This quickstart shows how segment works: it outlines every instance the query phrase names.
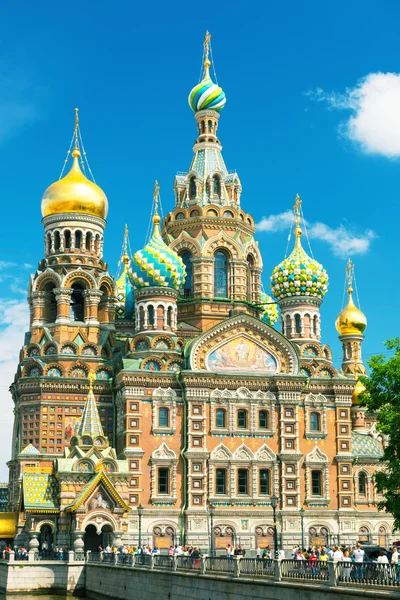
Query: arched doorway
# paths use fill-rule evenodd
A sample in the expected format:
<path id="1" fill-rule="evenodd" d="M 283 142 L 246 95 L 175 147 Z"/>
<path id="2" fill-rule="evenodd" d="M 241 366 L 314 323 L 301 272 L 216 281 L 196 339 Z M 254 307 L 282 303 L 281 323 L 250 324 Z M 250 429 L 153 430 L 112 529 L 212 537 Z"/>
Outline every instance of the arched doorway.
<path id="1" fill-rule="evenodd" d="M 102 544 L 102 536 L 98 534 L 95 525 L 90 524 L 85 528 L 84 541 L 84 548 L 85 552 L 89 550 L 90 551 L 94 552 L 98 551 L 99 546 Z"/>
<path id="2" fill-rule="evenodd" d="M 114 537 L 113 533 L 113 529 L 111 525 L 107 524 L 102 527 L 101 544 L 104 550 L 108 545 L 112 546 Z"/>
<path id="3" fill-rule="evenodd" d="M 268 527 L 258 526 L 255 530 L 255 541 L 256 547 L 260 547 L 262 549 L 269 547 L 272 548 L 274 547 L 274 532 L 273 527 Z"/>
<path id="4" fill-rule="evenodd" d="M 39 551 L 42 551 L 44 542 L 46 542 L 45 547 L 45 549 L 49 550 L 52 546 L 53 542 L 53 533 L 52 528 L 49 524 L 45 524 L 40 527 L 39 546 Z"/>

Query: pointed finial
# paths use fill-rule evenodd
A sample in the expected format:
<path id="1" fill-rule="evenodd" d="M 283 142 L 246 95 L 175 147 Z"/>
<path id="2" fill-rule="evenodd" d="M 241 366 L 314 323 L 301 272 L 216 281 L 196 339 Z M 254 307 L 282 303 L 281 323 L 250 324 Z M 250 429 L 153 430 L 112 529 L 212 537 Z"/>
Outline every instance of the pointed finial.
<path id="1" fill-rule="evenodd" d="M 204 79 L 210 79 L 209 70 L 211 64 L 209 58 L 209 49 L 210 45 L 211 35 L 207 30 L 206 32 L 204 44 L 205 51 L 204 70 L 205 68 L 204 75 Z"/>
<path id="2" fill-rule="evenodd" d="M 128 250 L 128 226 L 129 225 L 125 224 L 124 236 L 123 247 L 123 253 L 122 260 L 124 264 L 124 272 L 126 272 L 128 268 L 129 259 Z"/>
<path id="3" fill-rule="evenodd" d="M 153 197 L 154 201 L 154 211 L 153 220 L 152 218 L 154 225 L 154 234 L 159 234 L 159 229 L 160 217 L 158 213 L 159 196 L 159 192 L 160 188 L 157 179 L 155 182 Z"/>
<path id="4" fill-rule="evenodd" d="M 349 257 L 346 270 L 346 274 L 348 285 L 348 292 L 350 295 L 353 291 L 352 285 L 353 279 L 354 265 L 351 260 Z"/>
<path id="5" fill-rule="evenodd" d="M 89 393 L 93 393 L 93 381 L 97 380 L 96 379 L 96 375 L 94 371 L 95 370 L 90 370 L 88 375 L 89 383 Z"/>
<path id="6" fill-rule="evenodd" d="M 300 227 L 300 220 L 301 216 L 300 213 L 300 209 L 302 204 L 302 200 L 300 198 L 298 194 L 296 194 L 295 203 L 293 210 L 295 218 L 295 226 L 294 233 L 296 237 L 296 247 L 300 246 L 300 238 L 302 234 L 302 231 Z"/>

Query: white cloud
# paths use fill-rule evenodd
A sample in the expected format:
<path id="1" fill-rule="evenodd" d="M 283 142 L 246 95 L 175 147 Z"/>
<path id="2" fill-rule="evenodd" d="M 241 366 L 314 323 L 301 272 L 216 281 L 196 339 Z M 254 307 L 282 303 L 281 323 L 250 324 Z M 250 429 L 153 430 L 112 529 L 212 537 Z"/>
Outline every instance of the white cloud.
<path id="1" fill-rule="evenodd" d="M 371 242 L 377 236 L 373 230 L 367 229 L 362 233 L 358 233 L 342 224 L 335 228 L 333 228 L 321 222 L 311 223 L 306 223 L 307 231 L 309 238 L 316 239 L 327 242 L 334 254 L 342 258 L 359 254 L 365 254 L 369 250 Z M 282 213 L 262 218 L 256 226 L 259 231 L 275 232 L 284 230 L 288 230 L 293 223 L 293 214 L 290 210 Z"/>
<path id="2" fill-rule="evenodd" d="M 29 309 L 26 301 L 8 300 L 0 299 L 0 401 L 1 405 L 0 420 L 0 456 L 3 458 L 0 462 L 0 481 L 8 481 L 8 469 L 4 463 L 11 458 L 11 443 L 13 424 L 13 402 L 9 391 L 9 387 L 13 381 L 16 372 L 19 359 L 19 353 L 23 344 L 25 331 L 27 331 L 29 322 Z"/>
<path id="3" fill-rule="evenodd" d="M 325 102 L 330 109 L 345 110 L 350 111 L 350 116 L 339 125 L 339 133 L 354 142 L 366 153 L 380 154 L 389 157 L 400 157 L 400 73 L 378 73 L 371 73 L 359 80 L 353 88 L 347 88 L 344 93 L 326 92 L 319 88 L 305 93 L 315 101 Z"/>

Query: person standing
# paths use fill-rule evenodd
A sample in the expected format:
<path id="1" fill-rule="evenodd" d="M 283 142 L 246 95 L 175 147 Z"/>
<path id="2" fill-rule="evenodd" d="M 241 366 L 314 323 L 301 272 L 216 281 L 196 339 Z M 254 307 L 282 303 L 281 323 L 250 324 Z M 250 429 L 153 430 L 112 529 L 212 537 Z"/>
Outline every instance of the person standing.
<path id="1" fill-rule="evenodd" d="M 364 577 L 364 569 L 363 564 L 364 560 L 365 552 L 361 547 L 361 546 L 360 542 L 357 542 L 355 550 L 353 552 L 353 557 L 355 565 L 355 576 L 358 581 L 363 579 Z"/>

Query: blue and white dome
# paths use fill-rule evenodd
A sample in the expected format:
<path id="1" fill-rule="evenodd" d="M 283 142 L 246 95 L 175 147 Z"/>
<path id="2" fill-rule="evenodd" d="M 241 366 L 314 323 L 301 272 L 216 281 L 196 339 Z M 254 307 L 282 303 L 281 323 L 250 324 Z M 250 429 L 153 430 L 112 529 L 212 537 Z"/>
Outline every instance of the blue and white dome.
<path id="1" fill-rule="evenodd" d="M 225 106 L 226 100 L 225 94 L 221 87 L 213 82 L 210 77 L 208 77 L 203 79 L 200 83 L 193 88 L 189 95 L 189 104 L 193 111 L 196 112 L 206 109 L 220 111 Z"/>

